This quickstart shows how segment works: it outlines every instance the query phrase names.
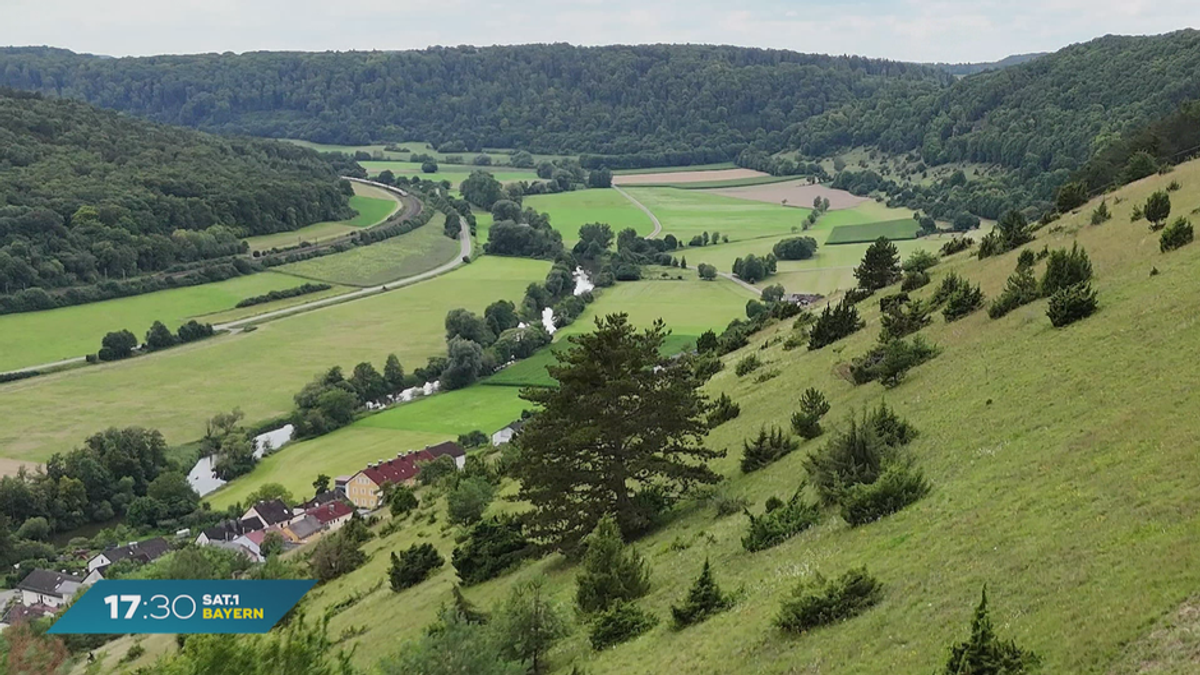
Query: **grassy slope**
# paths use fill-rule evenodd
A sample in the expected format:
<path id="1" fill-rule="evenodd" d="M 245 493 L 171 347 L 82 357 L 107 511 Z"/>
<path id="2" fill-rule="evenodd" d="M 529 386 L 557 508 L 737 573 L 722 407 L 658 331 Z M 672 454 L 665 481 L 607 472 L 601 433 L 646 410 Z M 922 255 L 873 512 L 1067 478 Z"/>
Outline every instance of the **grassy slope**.
<path id="1" fill-rule="evenodd" d="M 431 270 L 453 259 L 460 249 L 458 240 L 445 237 L 444 228 L 445 214 L 438 213 L 429 223 L 411 232 L 380 242 L 339 253 L 281 266 L 276 271 L 301 277 L 352 286 L 370 287 L 409 277 Z"/>
<path id="2" fill-rule="evenodd" d="M 569 248 L 577 242 L 579 229 L 585 224 L 598 222 L 609 224 L 615 234 L 626 228 L 633 228 L 643 236 L 653 231 L 653 224 L 647 215 L 613 189 L 588 189 L 550 195 L 529 196 L 524 199 L 523 206 L 550 214 L 551 224 L 563 234 L 564 244 Z"/>
<path id="3" fill-rule="evenodd" d="M 921 429 L 912 449 L 935 488 L 932 495 L 890 518 L 852 531 L 831 514 L 815 529 L 769 551 L 747 555 L 738 543 L 746 520 L 738 515 L 717 520 L 708 507 L 687 511 L 670 526 L 638 543 L 654 567 L 654 586 L 644 605 L 661 617 L 685 593 L 705 557 L 712 559 L 719 582 L 741 596 L 735 609 L 679 634 L 662 625 L 638 640 L 595 655 L 579 630 L 552 654 L 553 666 L 564 672 L 576 662 L 592 673 L 879 673 L 930 673 L 941 665 L 948 644 L 963 638 L 981 585 L 988 583 L 997 630 L 1043 655 L 1048 673 L 1104 673 L 1157 617 L 1173 614 L 1200 582 L 1193 543 L 1200 534 L 1200 511 L 1193 497 L 1200 470 L 1192 455 L 1200 439 L 1193 421 L 1200 391 L 1190 385 L 1200 374 L 1189 354 L 1200 344 L 1200 324 L 1187 318 L 1200 299 L 1191 273 L 1200 263 L 1200 244 L 1164 256 L 1143 223 L 1129 224 L 1130 200 L 1116 207 L 1113 221 L 1097 228 L 1083 224 L 1087 211 L 1063 221 L 1064 232 L 1042 232 L 1032 248 L 1068 246 L 1075 237 L 1092 255 L 1102 307 L 1098 315 L 1063 330 L 1050 328 L 1042 300 L 993 322 L 981 311 L 948 326 L 939 319 L 923 333 L 945 349 L 941 356 L 915 370 L 900 387 L 886 392 L 876 384 L 856 388 L 834 375 L 834 367 L 869 348 L 878 331 L 878 311 L 865 302 L 868 329 L 824 350 L 783 352 L 778 344 L 760 352 L 761 334 L 743 351 L 759 353 L 783 374 L 763 385 L 724 370 L 708 384 L 709 393 L 727 392 L 742 405 L 742 416 L 711 433 L 710 446 L 733 448 L 765 423 L 785 424 L 804 386 L 824 389 L 833 403 L 827 426 L 838 427 L 847 413 L 883 399 Z M 798 580 L 818 571 L 831 575 L 864 563 L 887 585 L 883 603 L 858 618 L 802 636 L 784 636 L 769 625 L 780 600 Z M 448 566 L 427 582 L 396 597 L 385 587 L 331 622 L 334 635 L 354 624 L 366 624 L 355 658 L 366 665 L 418 635 L 448 596 L 454 571 Z M 314 604 L 317 610 L 384 578 L 387 552 L 431 540 L 446 556 L 454 546 L 437 525 L 410 525 L 388 539 L 367 545 L 374 555 L 366 568 L 324 587 Z M 761 504 L 768 495 L 787 496 L 801 480 L 803 457 L 826 439 L 818 439 L 767 470 L 744 477 L 736 470 L 737 452 L 716 464 L 730 479 L 721 490 Z M 559 601 L 571 602 L 574 570 L 554 557 L 467 591 L 468 598 L 485 606 L 503 597 L 512 582 L 545 572 Z M 980 262 L 961 254 L 933 269 L 934 281 L 953 269 L 980 283 L 990 297 L 998 293 L 1015 264 L 1016 252 Z M 1121 191 L 1139 201 L 1170 179 L 1181 180 L 1185 190 L 1172 196 L 1178 213 L 1200 207 L 1200 162 L 1165 178 L 1155 177 Z"/>
<path id="4" fill-rule="evenodd" d="M 665 167 L 656 167 L 633 169 L 624 169 L 612 171 L 616 175 L 629 175 L 682 172 L 733 169 L 738 167 L 733 163 L 729 162 L 708 164 Z"/>
<path id="5" fill-rule="evenodd" d="M 0 316 L 0 370 L 7 370 L 79 356 L 99 349 L 101 339 L 109 331 L 127 329 L 142 337 L 156 319 L 173 329 L 193 316 L 211 322 L 211 313 L 231 310 L 239 300 L 274 290 L 290 288 L 303 283 L 293 277 L 268 272 L 207 284 L 53 310 Z M 309 299 L 311 295 L 278 302 L 279 307 Z M 239 311 L 258 313 L 270 308 L 265 304 Z"/>
<path id="6" fill-rule="evenodd" d="M 265 250 L 277 247 L 297 244 L 302 241 L 317 242 L 343 235 L 352 231 L 377 224 L 383 221 L 399 208 L 399 202 L 395 196 L 384 190 L 372 186 L 356 183 L 352 183 L 355 194 L 350 200 L 350 206 L 358 212 L 351 220 L 316 223 L 294 231 L 246 238 L 251 250 Z"/>
<path id="7" fill-rule="evenodd" d="M 318 371 L 340 364 L 348 372 L 358 361 L 369 360 L 379 368 L 387 354 L 394 351 L 409 370 L 444 350 L 443 319 L 448 310 L 461 306 L 479 311 L 498 298 L 519 299 L 530 282 L 543 280 L 548 263 L 519 259 L 485 258 L 448 275 L 383 294 L 269 322 L 252 333 L 215 339 L 120 363 L 0 385 L 0 454 L 6 457 L 40 460 L 80 443 L 85 436 L 108 426 L 140 425 L 160 429 L 171 443 L 189 441 L 202 434 L 204 421 L 216 412 L 240 405 L 251 421 L 288 411 L 293 394 Z M 69 403 L 72 415 L 64 417 L 60 409 Z"/>

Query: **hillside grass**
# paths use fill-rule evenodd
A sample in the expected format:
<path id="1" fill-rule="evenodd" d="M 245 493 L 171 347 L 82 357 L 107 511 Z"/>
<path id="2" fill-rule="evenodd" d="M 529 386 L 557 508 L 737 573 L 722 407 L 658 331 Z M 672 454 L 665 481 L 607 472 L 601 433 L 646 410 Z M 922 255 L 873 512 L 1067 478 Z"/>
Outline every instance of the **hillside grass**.
<path id="1" fill-rule="evenodd" d="M 543 280 L 550 263 L 524 259 L 487 257 L 445 275 L 396 290 L 268 322 L 253 332 L 215 338 L 134 359 L 0 385 L 0 456 L 41 461 L 54 452 L 70 450 L 91 434 L 110 426 L 142 426 L 160 429 L 170 443 L 183 443 L 202 436 L 206 418 L 240 405 L 249 420 L 260 420 L 290 411 L 293 394 L 319 372 L 338 364 L 348 372 L 359 361 L 369 361 L 380 369 L 388 353 L 396 353 L 407 370 L 424 364 L 428 357 L 445 353 L 443 321 L 447 311 L 461 306 L 479 312 L 499 298 L 519 301 L 529 283 Z M 274 275 L 286 280 L 279 287 L 296 286 L 296 278 Z M 70 406 L 70 416 L 63 416 L 64 406 Z"/>
<path id="2" fill-rule="evenodd" d="M 369 153 L 373 160 L 409 161 L 412 153 L 420 153 L 432 155 L 441 160 L 447 156 L 458 155 L 468 162 L 480 152 L 438 153 L 431 144 L 424 141 L 406 141 L 393 144 L 344 145 L 328 144 L 321 144 L 308 141 L 292 139 L 282 139 L 289 142 L 323 152 L 341 152 L 353 155 L 357 150 Z M 487 148 L 483 151 L 491 156 L 493 165 L 507 166 L 511 149 Z M 568 155 L 541 154 L 532 153 L 535 162 L 564 158 Z M 407 148 L 409 152 L 388 151 L 384 149 L 388 145 L 395 145 L 396 147 Z"/>
<path id="3" fill-rule="evenodd" d="M 369 287 L 396 281 L 429 271 L 455 258 L 460 250 L 459 240 L 447 237 L 444 233 L 445 214 L 437 213 L 428 223 L 410 232 L 369 245 L 356 247 L 347 251 L 280 266 L 275 269 L 279 272 L 305 278 L 350 286 Z"/>
<path id="4" fill-rule="evenodd" d="M 398 199 L 390 192 L 371 186 L 358 183 L 351 183 L 356 194 L 350 198 L 350 206 L 358 213 L 350 220 L 317 223 L 292 231 L 245 238 L 252 251 L 268 250 L 272 248 L 296 245 L 304 241 L 315 243 L 341 236 L 360 229 L 381 223 L 402 206 Z"/>
<path id="5" fill-rule="evenodd" d="M 1129 224 L 1129 207 L 1174 178 L 1185 188 L 1172 196 L 1178 214 L 1200 207 L 1200 162 L 1122 189 L 1114 220 L 1096 228 L 1084 223 L 1092 204 L 1044 231 L 1027 248 L 1084 246 L 1094 264 L 1100 312 L 1063 330 L 1050 327 L 1043 299 L 994 321 L 982 310 L 949 325 L 938 319 L 921 333 L 944 349 L 940 356 L 912 371 L 900 387 L 854 386 L 837 375 L 838 367 L 874 344 L 880 323 L 874 302 L 861 303 L 868 328 L 817 352 L 760 346 L 790 329 L 782 323 L 724 359 L 730 364 L 753 352 L 782 374 L 762 385 L 725 368 L 704 387 L 710 395 L 726 392 L 742 405 L 742 416 L 711 431 L 707 444 L 732 451 L 714 466 L 728 477 L 720 493 L 750 499 L 758 511 L 768 496 L 787 497 L 802 480 L 804 458 L 844 425 L 846 416 L 883 399 L 921 431 L 911 449 L 934 489 L 927 498 L 877 523 L 851 529 L 830 511 L 819 526 L 767 551 L 750 554 L 741 549 L 744 516 L 717 518 L 707 505 L 684 507 L 670 525 L 636 543 L 653 567 L 653 588 L 642 605 L 661 618 L 684 595 L 707 557 L 720 584 L 739 597 L 734 609 L 679 633 L 663 624 L 630 643 L 595 654 L 579 628 L 549 655 L 555 673 L 578 665 L 591 673 L 931 673 L 943 665 L 949 644 L 964 639 L 981 587 L 986 583 L 997 632 L 1042 655 L 1047 673 L 1106 673 L 1115 665 L 1158 658 L 1125 651 L 1130 643 L 1154 649 L 1142 636 L 1169 620 L 1200 583 L 1194 552 L 1200 521 L 1194 490 L 1200 475 L 1194 456 L 1200 433 L 1192 421 L 1200 401 L 1200 365 L 1185 356 L 1200 346 L 1200 323 L 1190 318 L 1200 297 L 1192 272 L 1200 262 L 1200 244 L 1163 255 L 1143 222 Z M 354 639 L 356 661 L 366 666 L 417 638 L 448 598 L 454 570 L 448 565 L 426 582 L 395 596 L 385 585 L 330 621 L 332 634 L 362 624 L 368 632 Z M 831 576 L 864 564 L 885 584 L 883 601 L 859 617 L 800 636 L 784 635 L 770 625 L 782 597 L 815 571 Z M 741 440 L 766 424 L 785 425 L 804 387 L 824 390 L 833 405 L 824 435 L 765 470 L 743 476 L 737 468 Z M 398 533 L 366 545 L 372 556 L 366 567 L 317 590 L 310 607 L 316 612 L 385 578 L 387 553 L 419 542 L 431 542 L 447 557 L 455 545 L 440 510 L 436 524 L 407 523 Z M 485 609 L 502 599 L 515 582 L 545 573 L 550 595 L 570 605 L 576 569 L 554 555 L 464 592 Z M 960 253 L 931 270 L 935 282 L 917 295 L 926 295 L 948 272 L 957 271 L 995 297 L 1015 265 L 1016 251 L 980 262 Z M 1189 672 L 1192 656 L 1176 648 L 1174 672 Z"/>
<path id="6" fill-rule="evenodd" d="M 236 310 L 233 306 L 242 299 L 297 286 L 303 282 L 287 275 L 265 272 L 218 282 L 45 311 L 0 315 L 0 372 L 81 356 L 98 351 L 105 333 L 127 328 L 141 339 L 155 320 L 160 320 L 173 330 L 190 318 L 213 323 L 214 313 L 239 312 L 247 316 L 309 300 L 317 296 L 303 296 Z"/>
<path id="7" fill-rule="evenodd" d="M 740 187 L 785 182 L 796 180 L 794 176 L 777 176 L 765 175 L 727 180 L 719 180 L 684 182 L 640 183 L 636 187 L 653 187 L 670 188 L 690 190 Z"/>
<path id="8" fill-rule="evenodd" d="M 557 363 L 555 354 L 570 347 L 566 339 L 569 335 L 556 335 L 557 339 L 549 348 L 541 350 L 531 357 L 520 361 L 481 381 L 481 385 L 511 387 L 523 387 L 530 386 L 551 387 L 557 385 L 557 381 L 548 374 L 546 367 Z M 688 350 L 694 349 L 697 336 L 689 335 L 671 334 L 665 341 L 660 353 L 668 356 Z"/>
<path id="9" fill-rule="evenodd" d="M 527 196 L 522 202 L 524 207 L 549 214 L 551 225 L 563 235 L 564 244 L 569 248 L 579 241 L 578 231 L 583 225 L 591 223 L 606 223 L 610 225 L 614 235 L 627 228 L 634 228 L 642 237 L 653 231 L 653 224 L 647 215 L 619 193 L 611 189 L 587 189 L 548 195 Z"/>
<path id="10" fill-rule="evenodd" d="M 917 238 L 920 228 L 919 224 L 911 218 L 855 225 L 842 225 L 831 230 L 825 242 L 828 245 L 855 243 L 870 243 L 881 237 L 885 237 L 893 241 Z"/>

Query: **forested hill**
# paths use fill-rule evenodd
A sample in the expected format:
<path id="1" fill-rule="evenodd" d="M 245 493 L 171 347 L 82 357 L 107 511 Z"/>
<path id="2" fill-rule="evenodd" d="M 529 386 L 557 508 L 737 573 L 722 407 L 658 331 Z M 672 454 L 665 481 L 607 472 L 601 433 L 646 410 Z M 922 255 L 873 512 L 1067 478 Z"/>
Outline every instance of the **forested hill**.
<path id="1" fill-rule="evenodd" d="M 78 102 L 0 89 L 0 294 L 33 287 L 54 288 L 124 278 L 240 251 L 242 236 L 289 230 L 316 222 L 349 217 L 348 187 L 317 153 L 278 141 L 228 138 L 150 123 Z"/>
<path id="2" fill-rule="evenodd" d="M 957 63 L 930 63 L 926 65 L 942 70 L 956 76 L 961 77 L 991 70 L 997 70 L 1028 62 L 1047 54 L 1049 52 L 1033 52 L 1035 53 L 1017 54 L 1011 55 L 997 61 L 991 62 Z"/>
<path id="3" fill-rule="evenodd" d="M 1185 30 L 1159 36 L 1141 37 L 1109 36 L 1069 47 L 1020 65 L 967 77 L 935 95 L 914 101 L 892 100 L 878 106 L 849 104 L 793 127 L 788 144 L 811 154 L 822 154 L 847 145 L 875 145 L 892 152 L 919 150 L 926 164 L 960 161 L 995 163 L 1025 171 L 1027 179 L 1042 172 L 1077 168 L 1095 152 L 1129 131 L 1171 113 L 1180 103 L 1200 96 L 1200 31 Z"/>
<path id="4" fill-rule="evenodd" d="M 0 84 L 80 99 L 158 121 L 215 131 L 353 144 L 376 140 L 462 141 L 469 151 L 483 147 L 518 147 L 532 151 L 615 154 L 704 148 L 728 160 L 748 141 L 769 136 L 781 141 L 784 130 L 826 110 L 865 100 L 929 95 L 949 85 L 953 78 L 944 72 L 918 65 L 853 57 L 836 57 L 750 48 L 683 45 L 584 47 L 554 44 L 483 48 L 463 47 L 394 52 L 217 54 L 110 59 L 41 48 L 0 50 Z"/>

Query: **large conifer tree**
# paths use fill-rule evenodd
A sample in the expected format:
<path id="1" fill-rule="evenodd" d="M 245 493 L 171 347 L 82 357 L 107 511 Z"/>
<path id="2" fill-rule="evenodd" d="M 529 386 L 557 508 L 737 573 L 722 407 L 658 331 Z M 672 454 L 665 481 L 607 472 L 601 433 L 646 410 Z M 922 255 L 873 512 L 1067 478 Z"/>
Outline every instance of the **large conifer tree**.
<path id="1" fill-rule="evenodd" d="M 535 506 L 526 521 L 528 533 L 547 546 L 572 554 L 605 513 L 613 514 L 625 538 L 645 530 L 664 507 L 695 484 L 714 484 L 720 479 L 705 463 L 724 454 L 704 448 L 706 400 L 698 390 L 699 382 L 686 358 L 672 362 L 658 353 L 668 332 L 661 321 L 638 333 L 623 313 L 596 319 L 595 333 L 569 337 L 572 347 L 555 354 L 558 362 L 546 369 L 559 384 L 558 388 L 527 388 L 520 396 L 542 408 L 526 425 L 517 441 L 522 451 L 513 472 L 521 483 L 520 498 Z"/>

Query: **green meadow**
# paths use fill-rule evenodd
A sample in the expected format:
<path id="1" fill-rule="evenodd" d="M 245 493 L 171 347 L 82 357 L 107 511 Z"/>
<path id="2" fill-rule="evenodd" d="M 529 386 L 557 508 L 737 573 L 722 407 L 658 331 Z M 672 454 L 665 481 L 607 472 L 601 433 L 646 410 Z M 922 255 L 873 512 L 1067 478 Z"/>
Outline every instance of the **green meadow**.
<path id="1" fill-rule="evenodd" d="M 347 251 L 289 264 L 275 268 L 280 272 L 300 277 L 350 286 L 369 287 L 399 280 L 429 271 L 454 259 L 460 251 L 459 240 L 446 237 L 443 231 L 445 215 L 439 213 L 425 225 L 405 234 L 372 244 L 351 249 Z"/>
<path id="2" fill-rule="evenodd" d="M 613 175 L 632 175 L 662 173 L 670 173 L 732 169 L 739 168 L 732 162 L 723 162 L 710 164 L 664 167 L 658 167 L 631 169 L 622 169 L 613 171 Z"/>
<path id="3" fill-rule="evenodd" d="M 303 282 L 287 275 L 265 272 L 224 281 L 45 311 L 0 315 L 0 372 L 81 356 L 98 350 L 103 337 L 107 332 L 128 329 L 141 338 L 156 319 L 174 329 L 192 317 L 209 323 L 227 319 L 235 312 L 246 316 L 309 300 L 316 296 L 305 296 L 234 310 L 236 303 L 245 298 L 297 286 Z"/>
<path id="4" fill-rule="evenodd" d="M 323 152 L 342 152 L 351 155 L 359 151 L 368 152 L 374 161 L 390 160 L 395 161 L 409 161 L 412 153 L 422 153 L 437 157 L 440 162 L 449 156 L 458 156 L 469 162 L 480 152 L 462 152 L 446 153 L 436 151 L 431 144 L 423 141 L 406 141 L 392 144 L 374 144 L 353 146 L 347 145 L 323 144 L 293 139 L 284 139 L 289 142 Z M 504 166 L 508 165 L 511 149 L 495 148 L 485 148 L 484 153 L 490 156 L 494 165 Z M 568 155 L 560 155 L 531 153 L 535 162 L 564 158 Z M 400 152 L 385 150 L 388 145 L 406 149 L 409 152 Z"/>
<path id="5" fill-rule="evenodd" d="M 897 220 L 855 225 L 844 225 L 836 227 L 830 232 L 826 240 L 826 245 L 872 242 L 881 237 L 893 240 L 916 239 L 920 230 L 919 224 L 911 218 Z"/>
<path id="6" fill-rule="evenodd" d="M 1138 672 L 1146 641 L 1177 622 L 1200 582 L 1195 556 L 1200 520 L 1194 497 L 1200 466 L 1196 461 L 1199 364 L 1179 356 L 1200 348 L 1200 323 L 1184 319 L 1200 300 L 1192 271 L 1200 264 L 1200 244 L 1163 255 L 1143 222 L 1130 223 L 1129 208 L 1172 178 L 1186 189 L 1172 196 L 1178 214 L 1200 206 L 1200 162 L 1167 178 L 1155 177 L 1123 189 L 1113 220 L 1099 227 L 1086 224 L 1092 203 L 1027 248 L 1084 246 L 1092 260 L 1101 304 L 1098 314 L 1061 330 L 1050 327 L 1043 299 L 994 321 L 982 309 L 950 325 L 939 316 L 921 334 L 942 348 L 940 356 L 914 369 L 897 388 L 886 390 L 876 383 L 856 387 L 838 374 L 848 360 L 873 346 L 880 318 L 874 302 L 860 304 L 867 328 L 824 349 L 784 351 L 779 341 L 791 328 L 782 322 L 723 360 L 729 365 L 704 387 L 712 397 L 725 392 L 741 405 L 741 416 L 711 431 L 706 444 L 730 453 L 713 464 L 726 478 L 717 493 L 748 500 L 757 513 L 769 496 L 786 498 L 802 484 L 804 459 L 863 408 L 885 401 L 920 431 L 910 448 L 933 491 L 918 502 L 873 524 L 851 529 L 830 509 L 820 524 L 769 550 L 747 554 L 740 543 L 747 521 L 740 513 L 721 517 L 705 502 L 685 504 L 669 524 L 635 543 L 652 567 L 652 590 L 639 604 L 662 620 L 650 633 L 600 653 L 590 649 L 582 625 L 548 654 L 550 672 L 629 673 L 715 673 L 850 672 L 932 673 L 944 666 L 948 645 L 966 638 L 972 613 L 985 583 L 996 632 L 1041 655 L 1044 673 L 1095 674 Z M 433 544 L 444 557 L 453 551 L 457 529 L 445 527 L 442 501 L 431 503 L 438 522 L 412 518 L 394 533 L 367 543 L 367 565 L 318 589 L 307 605 L 317 615 L 354 593 L 364 595 L 352 611 L 335 613 L 328 628 L 333 636 L 360 625 L 367 631 L 348 640 L 356 662 L 367 667 L 419 637 L 449 598 L 456 574 L 449 563 L 420 585 L 395 595 L 386 585 L 388 554 L 419 542 Z M 865 565 L 883 584 L 883 601 L 855 618 L 799 635 L 786 635 L 771 625 L 780 603 L 800 581 Z M 765 425 L 786 427 L 802 391 L 811 385 L 825 392 L 832 404 L 826 433 L 764 470 L 746 475 L 738 469 L 742 441 Z M 471 602 L 490 609 L 517 583 L 544 574 L 547 593 L 567 607 L 573 603 L 576 567 L 556 555 L 463 591 Z M 671 630 L 669 608 L 683 598 L 707 558 L 719 583 L 736 597 L 735 607 L 685 631 Z M 950 270 L 964 275 L 994 297 L 1016 265 L 1016 251 L 982 261 L 961 253 L 933 268 L 933 284 L 916 294 L 925 297 Z M 736 375 L 731 365 L 753 352 L 780 374 L 764 383 Z M 1173 673 L 1189 672 L 1194 660 L 1183 634 L 1169 648 Z M 500 498 L 491 506 L 494 512 L 521 508 Z"/>
<path id="7" fill-rule="evenodd" d="M 486 257 L 446 275 L 392 291 L 264 323 L 253 332 L 215 338 L 134 359 L 0 385 L 0 454 L 13 459 L 45 460 L 51 453 L 71 449 L 89 434 L 110 426 L 145 426 L 161 430 L 171 444 L 189 441 L 202 435 L 206 418 L 239 405 L 251 421 L 289 412 L 293 394 L 318 372 L 338 364 L 348 371 L 359 361 L 370 361 L 381 368 L 387 353 L 396 353 L 407 370 L 423 364 L 428 357 L 444 353 L 443 319 L 448 311 L 461 306 L 479 312 L 496 299 L 520 300 L 529 283 L 544 279 L 549 263 L 524 259 Z M 63 402 L 74 402 L 70 417 L 60 414 Z M 279 287 L 294 286 L 297 278 L 274 274 L 287 281 Z"/>
<path id="8" fill-rule="evenodd" d="M 800 229 L 810 210 L 802 208 L 792 208 L 717 195 L 695 190 L 683 190 L 667 188 L 624 187 L 625 191 L 644 205 L 659 219 L 663 227 L 662 235 L 671 234 L 686 243 L 695 235 L 717 232 L 733 241 L 784 235 Z"/>
<path id="9" fill-rule="evenodd" d="M 534 169 L 518 169 L 510 167 L 488 167 L 468 165 L 439 164 L 439 170 L 434 173 L 423 173 L 420 163 L 393 161 L 362 161 L 360 163 L 372 178 L 384 170 L 390 170 L 397 176 L 419 176 L 421 180 L 439 182 L 446 179 L 455 188 L 475 170 L 482 170 L 491 174 L 502 183 L 539 180 Z"/>
<path id="10" fill-rule="evenodd" d="M 564 244 L 569 248 L 577 242 L 580 227 L 586 224 L 599 222 L 609 224 L 615 234 L 626 228 L 632 228 L 645 237 L 653 231 L 653 223 L 647 215 L 619 193 L 611 189 L 587 189 L 548 195 L 526 196 L 522 206 L 550 214 L 551 225 L 563 235 Z"/>
<path id="11" fill-rule="evenodd" d="M 313 243 L 341 236 L 353 231 L 378 224 L 387 218 L 399 208 L 399 202 L 391 193 L 376 187 L 352 182 L 355 193 L 350 199 L 350 206 L 357 211 L 357 215 L 350 220 L 317 223 L 292 231 L 245 238 L 252 250 L 268 250 L 272 248 L 295 245 L 305 241 Z"/>
<path id="12" fill-rule="evenodd" d="M 241 500 L 264 483 L 276 481 L 298 495 L 311 490 L 311 482 L 321 473 L 334 476 L 354 473 L 370 462 L 392 458 L 398 453 L 420 449 L 478 429 L 489 435 L 520 417 L 521 411 L 531 405 L 519 399 L 517 388 L 474 386 L 415 400 L 367 417 L 347 427 L 322 437 L 289 445 L 263 460 L 251 473 L 230 483 L 211 496 L 214 506 L 220 508 Z"/>

